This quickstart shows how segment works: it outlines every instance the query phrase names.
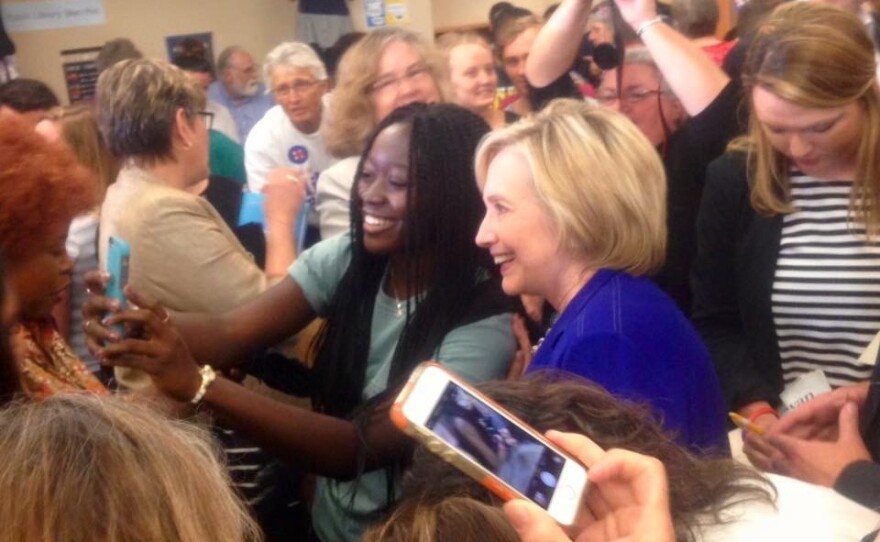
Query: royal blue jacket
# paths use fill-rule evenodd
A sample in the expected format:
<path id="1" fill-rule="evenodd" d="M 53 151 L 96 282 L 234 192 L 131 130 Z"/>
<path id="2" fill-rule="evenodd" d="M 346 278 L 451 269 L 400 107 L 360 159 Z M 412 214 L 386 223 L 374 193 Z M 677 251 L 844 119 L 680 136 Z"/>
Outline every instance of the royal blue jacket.
<path id="1" fill-rule="evenodd" d="M 664 427 L 675 435 L 678 442 L 696 453 L 717 455 L 729 453 L 725 404 L 721 389 L 708 353 L 696 331 L 671 299 L 648 279 L 635 277 L 620 271 L 602 269 L 597 272 L 569 304 L 548 333 L 530 365 L 529 372 L 548 369 L 564 370 L 582 376 L 603 386 L 615 396 L 648 404 Z"/>

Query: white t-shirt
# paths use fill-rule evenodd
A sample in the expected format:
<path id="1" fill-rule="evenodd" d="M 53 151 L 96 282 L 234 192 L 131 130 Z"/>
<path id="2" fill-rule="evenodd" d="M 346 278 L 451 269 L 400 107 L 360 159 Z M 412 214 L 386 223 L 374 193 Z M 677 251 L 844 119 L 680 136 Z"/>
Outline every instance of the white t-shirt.
<path id="1" fill-rule="evenodd" d="M 327 102 L 325 97 L 321 128 L 311 134 L 304 134 L 296 129 L 280 105 L 273 106 L 253 128 L 247 138 L 245 145 L 245 162 L 249 191 L 259 193 L 266 183 L 270 171 L 278 167 L 290 167 L 301 168 L 309 172 L 310 182 L 306 193 L 310 200 L 314 198 L 316 181 L 321 172 L 339 160 L 327 151 L 323 137 L 327 116 Z"/>

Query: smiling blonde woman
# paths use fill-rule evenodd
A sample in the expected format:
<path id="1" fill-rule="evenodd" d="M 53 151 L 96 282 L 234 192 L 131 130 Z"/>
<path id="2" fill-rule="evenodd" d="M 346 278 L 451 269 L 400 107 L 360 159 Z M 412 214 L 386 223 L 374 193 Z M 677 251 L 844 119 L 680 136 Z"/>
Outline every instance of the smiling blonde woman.
<path id="1" fill-rule="evenodd" d="M 560 315 L 538 346 L 529 371 L 551 368 L 577 373 L 602 385 L 617 396 L 648 402 L 666 428 L 677 433 L 680 443 L 699 453 L 726 453 L 728 448 L 722 395 L 707 353 L 696 332 L 672 300 L 647 277 L 662 265 L 666 240 L 666 183 L 661 160 L 647 138 L 622 114 L 573 100 L 561 100 L 531 118 L 491 134 L 481 146 L 475 163 L 487 210 L 476 241 L 490 252 L 501 271 L 503 290 L 510 295 L 542 295 Z"/>

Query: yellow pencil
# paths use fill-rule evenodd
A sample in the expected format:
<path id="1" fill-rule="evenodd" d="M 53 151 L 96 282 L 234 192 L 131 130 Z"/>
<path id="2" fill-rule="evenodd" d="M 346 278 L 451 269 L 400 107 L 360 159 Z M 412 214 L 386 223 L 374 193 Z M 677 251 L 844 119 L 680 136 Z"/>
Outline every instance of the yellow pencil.
<path id="1" fill-rule="evenodd" d="M 732 422 L 738 427 L 744 430 L 749 431 L 758 435 L 763 436 L 765 432 L 764 429 L 758 426 L 751 422 L 746 418 L 734 412 L 729 412 L 729 416 Z"/>

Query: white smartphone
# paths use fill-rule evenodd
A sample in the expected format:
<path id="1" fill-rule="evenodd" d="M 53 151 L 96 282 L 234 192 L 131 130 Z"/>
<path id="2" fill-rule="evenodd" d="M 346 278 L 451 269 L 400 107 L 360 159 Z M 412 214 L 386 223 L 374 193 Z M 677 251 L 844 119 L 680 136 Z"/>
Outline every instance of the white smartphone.
<path id="1" fill-rule="evenodd" d="M 587 469 L 506 410 L 435 362 L 425 362 L 416 369 L 391 408 L 391 417 L 395 425 L 421 442 L 429 449 L 503 499 L 521 498 L 530 500 L 542 507 L 561 525 L 571 525 L 576 519 L 587 484 Z"/>

